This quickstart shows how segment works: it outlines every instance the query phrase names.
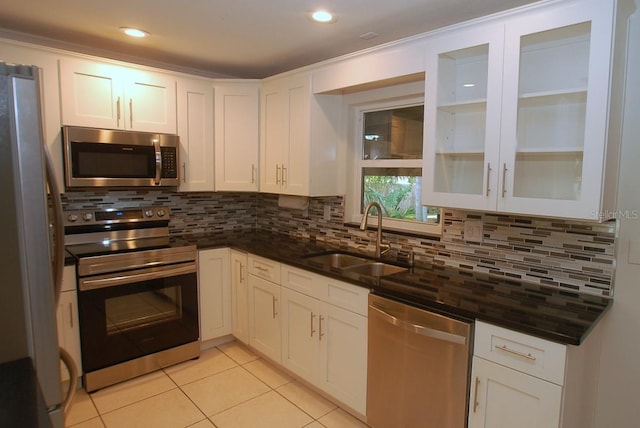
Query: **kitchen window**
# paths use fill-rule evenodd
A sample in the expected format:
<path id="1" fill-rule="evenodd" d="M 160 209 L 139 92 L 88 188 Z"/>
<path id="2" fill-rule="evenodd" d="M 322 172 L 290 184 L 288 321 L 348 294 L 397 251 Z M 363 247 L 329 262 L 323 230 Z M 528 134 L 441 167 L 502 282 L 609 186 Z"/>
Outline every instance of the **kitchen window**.
<path id="1" fill-rule="evenodd" d="M 383 228 L 422 233 L 441 234 L 441 217 L 440 208 L 425 206 L 421 200 L 422 176 L 422 161 L 424 100 L 422 96 L 414 95 L 395 99 L 360 103 L 351 106 L 352 138 L 355 144 L 351 147 L 350 176 L 345 215 L 348 223 L 360 222 L 364 208 L 370 202 L 376 201 L 382 206 L 383 216 Z"/>

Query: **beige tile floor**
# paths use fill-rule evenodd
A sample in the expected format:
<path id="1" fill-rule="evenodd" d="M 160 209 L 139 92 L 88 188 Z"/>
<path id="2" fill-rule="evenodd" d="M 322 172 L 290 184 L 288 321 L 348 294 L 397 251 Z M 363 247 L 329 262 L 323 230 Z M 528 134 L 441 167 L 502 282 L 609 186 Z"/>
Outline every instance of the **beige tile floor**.
<path id="1" fill-rule="evenodd" d="M 88 394 L 83 390 L 78 390 L 71 410 L 66 421 L 66 427 L 81 428 L 131 428 L 135 427 L 174 428 L 302 428 L 355 428 L 368 426 L 335 405 L 299 383 L 237 342 L 232 342 L 203 351 L 199 359 L 183 363 Z"/>

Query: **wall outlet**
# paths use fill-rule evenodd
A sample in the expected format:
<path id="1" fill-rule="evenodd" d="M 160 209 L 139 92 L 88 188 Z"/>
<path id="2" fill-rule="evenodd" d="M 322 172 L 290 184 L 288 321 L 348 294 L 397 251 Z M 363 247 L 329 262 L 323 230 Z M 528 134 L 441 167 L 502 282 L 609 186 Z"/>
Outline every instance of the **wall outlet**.
<path id="1" fill-rule="evenodd" d="M 483 222 L 480 220 L 465 220 L 464 225 L 464 240 L 470 242 L 482 242 L 483 238 Z"/>
<path id="2" fill-rule="evenodd" d="M 324 220 L 325 220 L 329 221 L 331 217 L 331 208 L 330 204 L 325 204 L 324 207 L 324 211 L 323 216 Z"/>

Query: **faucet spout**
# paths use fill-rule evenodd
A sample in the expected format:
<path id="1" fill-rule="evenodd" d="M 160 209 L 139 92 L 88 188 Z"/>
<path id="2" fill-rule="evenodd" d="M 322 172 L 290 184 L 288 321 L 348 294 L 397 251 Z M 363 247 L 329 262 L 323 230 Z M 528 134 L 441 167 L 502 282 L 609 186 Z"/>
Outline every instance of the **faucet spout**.
<path id="1" fill-rule="evenodd" d="M 389 243 L 383 243 L 382 238 L 382 208 L 378 202 L 370 202 L 365 208 L 362 220 L 360 226 L 360 230 L 366 230 L 368 221 L 369 212 L 373 206 L 377 211 L 377 217 L 378 223 L 376 243 L 376 251 L 375 256 L 378 260 L 381 256 L 383 254 L 390 250 L 390 246 Z"/>

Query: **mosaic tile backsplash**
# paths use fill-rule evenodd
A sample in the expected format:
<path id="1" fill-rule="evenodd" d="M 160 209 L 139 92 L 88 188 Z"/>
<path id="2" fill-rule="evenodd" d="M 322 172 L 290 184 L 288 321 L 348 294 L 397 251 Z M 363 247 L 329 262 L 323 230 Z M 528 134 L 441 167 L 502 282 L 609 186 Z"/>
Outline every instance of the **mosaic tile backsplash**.
<path id="1" fill-rule="evenodd" d="M 384 239 L 390 242 L 393 251 L 407 254 L 413 251 L 417 262 L 447 265 L 581 292 L 609 297 L 613 295 L 616 222 L 598 223 L 480 213 L 457 210 L 444 210 L 443 233 L 441 237 L 410 236 L 405 234 L 385 232 Z M 63 198 L 63 207 L 68 210 L 95 207 L 99 208 L 162 205 L 170 208 L 172 217 L 170 229 L 174 234 L 195 233 L 208 233 L 223 230 L 259 228 L 263 230 L 327 242 L 342 248 L 373 253 L 375 249 L 375 230 L 360 231 L 357 226 L 343 224 L 344 203 L 342 197 L 310 198 L 308 208 L 304 210 L 279 208 L 277 195 L 249 193 L 178 193 L 165 191 L 66 192 Z M 464 238 L 464 222 L 468 219 L 483 221 L 483 242 L 467 242 Z M 329 210 L 329 219 L 325 218 L 325 205 Z"/>

